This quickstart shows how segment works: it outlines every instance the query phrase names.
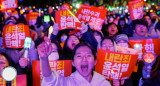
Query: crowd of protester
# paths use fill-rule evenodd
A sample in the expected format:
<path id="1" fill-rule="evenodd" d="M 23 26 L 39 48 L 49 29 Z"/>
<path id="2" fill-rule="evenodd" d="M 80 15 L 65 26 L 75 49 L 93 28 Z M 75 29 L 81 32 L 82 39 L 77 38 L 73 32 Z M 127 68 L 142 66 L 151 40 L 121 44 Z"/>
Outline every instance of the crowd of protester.
<path id="1" fill-rule="evenodd" d="M 32 38 L 31 48 L 28 51 L 28 58 L 24 58 L 24 54 L 25 50 L 22 48 L 15 49 L 11 48 L 0 48 L 0 74 L 2 70 L 7 66 L 11 66 L 15 67 L 18 72 L 18 75 L 23 74 L 27 74 L 27 85 L 32 86 L 32 60 L 40 60 L 41 64 L 43 77 L 42 86 L 89 86 L 120 86 L 159 86 L 160 84 L 160 60 L 158 55 L 156 61 L 152 67 L 152 70 L 150 78 L 144 78 L 142 73 L 143 67 L 143 62 L 141 61 L 137 64 L 139 64 L 138 72 L 133 72 L 129 79 L 125 80 L 106 80 L 103 76 L 93 70 L 97 62 L 96 57 L 96 53 L 99 48 L 110 51 L 116 52 L 116 45 L 129 48 L 130 46 L 129 39 L 144 39 L 149 38 L 153 39 L 156 38 L 160 38 L 160 17 L 156 14 L 157 10 L 152 8 L 152 12 L 148 11 L 148 12 L 144 11 L 144 15 L 142 19 L 132 20 L 128 13 L 123 14 L 115 13 L 110 11 L 109 10 L 107 14 L 100 32 L 98 31 L 94 31 L 91 26 L 87 23 L 82 22 L 82 29 L 83 29 L 81 38 L 73 34 L 68 34 L 74 29 L 68 29 L 60 31 L 57 23 L 51 19 L 51 21 L 47 23 L 43 21 L 43 16 L 47 14 L 51 17 L 55 18 L 55 12 L 61 9 L 56 9 L 56 8 L 49 12 L 49 8 L 37 18 L 36 24 L 29 26 L 30 32 L 35 34 L 34 38 Z M 17 15 L 12 15 L 12 12 L 0 12 L 0 36 L 2 37 L 3 33 L 3 29 L 5 25 L 23 24 L 27 26 L 27 22 L 25 18 L 26 14 L 30 12 L 38 12 L 38 10 L 34 8 L 25 10 L 26 11 L 22 14 L 18 8 L 14 12 L 17 12 Z M 72 69 L 73 72 L 70 77 L 64 77 L 60 75 L 55 71 L 50 69 L 49 64 L 49 60 L 72 60 L 72 65 L 74 66 Z M 48 39 L 48 30 L 50 26 L 53 26 L 53 31 L 51 35 L 50 39 Z M 64 42 L 63 49 L 60 43 Z M 114 22 L 114 20 L 118 20 L 118 22 Z"/>

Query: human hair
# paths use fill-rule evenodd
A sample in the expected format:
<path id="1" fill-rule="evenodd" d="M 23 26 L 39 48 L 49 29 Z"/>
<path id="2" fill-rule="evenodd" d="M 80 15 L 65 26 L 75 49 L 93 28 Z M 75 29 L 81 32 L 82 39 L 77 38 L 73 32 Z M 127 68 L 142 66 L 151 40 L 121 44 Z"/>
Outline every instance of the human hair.
<path id="1" fill-rule="evenodd" d="M 76 35 L 70 35 L 66 40 L 64 44 L 63 51 L 65 58 L 65 59 L 70 60 L 72 59 L 71 54 L 72 56 L 72 51 L 74 50 L 72 50 L 67 46 L 68 40 L 71 36 L 75 36 Z M 80 40 L 77 36 L 76 36 L 78 40 Z"/>
<path id="2" fill-rule="evenodd" d="M 102 33 L 98 31 L 93 30 L 92 32 L 94 33 L 92 34 L 96 33 L 101 36 L 101 39 L 103 37 Z"/>
<path id="3" fill-rule="evenodd" d="M 118 21 L 118 32 L 121 33 L 127 28 L 128 28 L 128 23 L 127 25 L 126 21 L 124 17 L 122 19 L 121 17 Z M 124 27 L 122 28 L 120 24 L 121 21 L 124 21 L 125 23 Z M 123 30 L 123 31 L 122 32 L 122 30 Z"/>
<path id="4" fill-rule="evenodd" d="M 78 48 L 80 48 L 82 46 L 86 46 L 91 50 L 94 57 L 94 60 L 96 60 L 96 51 L 95 50 L 89 43 L 85 42 L 80 42 L 80 43 L 76 45 L 73 51 L 72 55 L 72 59 L 74 62 L 74 56 Z"/>
<path id="5" fill-rule="evenodd" d="M 101 42 L 101 46 L 102 46 L 102 42 L 106 39 L 107 39 L 111 40 L 114 46 L 115 46 L 115 41 L 112 39 L 114 38 L 112 38 L 108 36 L 109 37 L 106 37 L 102 38 Z"/>
<path id="6" fill-rule="evenodd" d="M 148 27 L 148 23 L 147 22 L 142 20 L 143 19 L 136 19 L 138 20 L 134 20 L 132 25 L 132 29 L 135 30 L 137 24 L 138 25 L 143 25 L 147 27 Z"/>
<path id="7" fill-rule="evenodd" d="M 51 43 L 53 43 L 57 46 L 57 50 L 59 55 L 59 60 L 64 60 L 65 58 L 63 56 L 63 52 L 61 47 L 58 41 L 52 40 L 51 39 Z"/>

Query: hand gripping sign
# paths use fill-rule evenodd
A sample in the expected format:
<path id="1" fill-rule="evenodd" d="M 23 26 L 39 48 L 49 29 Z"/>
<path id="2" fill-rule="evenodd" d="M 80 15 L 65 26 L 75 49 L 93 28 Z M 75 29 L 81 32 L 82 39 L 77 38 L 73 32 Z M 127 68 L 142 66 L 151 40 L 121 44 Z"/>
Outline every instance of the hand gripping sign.
<path id="1" fill-rule="evenodd" d="M 37 18 L 39 15 L 39 13 L 35 12 L 30 12 L 30 13 L 26 15 L 26 19 L 27 23 L 29 26 L 37 24 L 36 23 Z"/>
<path id="2" fill-rule="evenodd" d="M 55 70 L 63 76 L 66 76 L 64 77 L 70 76 L 70 75 L 72 72 L 72 61 L 70 60 L 60 60 L 56 61 L 49 61 L 49 62 L 51 69 L 54 69 Z M 33 82 L 33 86 L 40 86 L 41 82 L 43 78 L 40 65 L 40 61 L 33 61 L 32 64 L 32 70 Z"/>
<path id="3" fill-rule="evenodd" d="M 5 48 L 23 48 L 24 44 L 24 41 L 26 37 L 30 37 L 29 29 L 28 25 L 18 24 L 14 24 L 16 25 L 7 25 L 4 27 L 3 34 L 3 44 Z"/>
<path id="4" fill-rule="evenodd" d="M 143 9 L 144 1 L 142 0 L 133 0 L 135 1 L 130 1 L 128 2 L 129 12 L 132 20 L 141 19 L 143 16 Z"/>
<path id="5" fill-rule="evenodd" d="M 55 21 L 56 21 L 57 24 L 58 22 L 60 30 L 69 29 L 73 28 L 71 29 L 77 29 L 81 30 L 82 29 L 81 24 L 81 23 L 78 19 L 74 14 L 74 13 L 69 10 L 61 10 L 57 11 L 55 15 L 56 15 Z"/>
<path id="6" fill-rule="evenodd" d="M 113 52 L 100 49 L 98 49 L 97 58 L 97 65 L 95 67 L 95 71 L 101 74 L 106 77 L 106 79 L 112 80 L 115 79 L 128 79 L 130 76 L 137 61 L 138 55 L 125 54 Z"/>
<path id="7" fill-rule="evenodd" d="M 83 23 L 88 22 L 90 26 L 95 27 L 92 29 L 99 31 L 100 31 L 106 15 L 106 10 L 100 9 L 100 8 L 87 5 L 83 5 L 83 3 L 78 10 L 76 15 L 77 17 L 80 21 L 84 21 L 85 22 Z"/>
<path id="8" fill-rule="evenodd" d="M 17 75 L 16 80 L 15 78 L 12 82 L 12 86 L 27 86 L 27 84 L 26 75 Z M 6 86 L 6 82 L 1 76 L 0 79 L 0 86 Z"/>
<path id="9" fill-rule="evenodd" d="M 16 0 L 1 0 L 0 3 L 1 1 L 1 5 L 2 5 L 0 10 L 4 11 L 9 10 L 13 10 L 18 7 L 18 1 Z"/>

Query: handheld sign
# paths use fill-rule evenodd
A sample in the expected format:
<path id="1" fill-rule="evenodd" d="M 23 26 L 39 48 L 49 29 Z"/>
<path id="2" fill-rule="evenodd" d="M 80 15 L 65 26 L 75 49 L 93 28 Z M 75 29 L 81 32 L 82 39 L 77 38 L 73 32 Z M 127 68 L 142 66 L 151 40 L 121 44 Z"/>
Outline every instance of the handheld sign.
<path id="1" fill-rule="evenodd" d="M 16 10 L 14 9 L 18 7 L 18 1 L 16 0 L 1 0 L 0 3 L 1 1 L 1 5 L 2 5 L 0 10 L 3 12 L 9 10 L 13 10 L 11 11 Z"/>
<path id="2" fill-rule="evenodd" d="M 100 31 L 105 18 L 106 14 L 107 11 L 99 8 L 97 7 L 92 6 L 88 5 L 86 5 L 82 4 L 78 10 L 76 15 L 77 17 L 80 21 L 84 21 L 84 23 L 88 22 L 90 26 L 91 26 L 95 27 L 92 29 L 99 31 Z"/>
<path id="3" fill-rule="evenodd" d="M 44 22 L 50 22 L 50 16 L 48 15 L 44 15 Z"/>
<path id="4" fill-rule="evenodd" d="M 72 72 L 72 61 L 70 60 L 57 60 L 59 61 L 55 60 L 57 61 L 49 61 L 49 64 L 52 70 L 53 69 L 57 71 L 57 72 L 63 76 L 67 77 L 68 75 L 69 77 Z M 40 85 L 43 78 L 40 64 L 40 61 L 33 61 L 32 64 L 32 70 L 33 82 L 33 86 L 42 86 Z"/>
<path id="5" fill-rule="evenodd" d="M 69 10 L 60 10 L 56 12 L 55 17 L 56 17 L 55 20 L 57 24 L 58 22 L 60 30 L 69 29 L 76 29 L 81 30 L 82 28 L 81 23 L 78 19 L 74 14 L 74 13 Z"/>
<path id="6" fill-rule="evenodd" d="M 30 37 L 26 37 L 25 39 L 24 46 L 25 50 L 26 48 L 30 49 L 32 40 Z"/>
<path id="7" fill-rule="evenodd" d="M 143 9 L 144 1 L 142 0 L 133 0 L 135 1 L 130 1 L 128 2 L 129 12 L 132 20 L 140 19 L 143 18 Z"/>
<path id="8" fill-rule="evenodd" d="M 24 46 L 24 41 L 26 37 L 30 37 L 30 34 L 28 25 L 18 24 L 14 24 L 16 25 L 5 25 L 3 31 L 3 43 L 5 48 L 23 48 Z"/>
<path id="9" fill-rule="evenodd" d="M 95 67 L 95 71 L 101 74 L 106 77 L 106 79 L 112 80 L 115 79 L 128 79 L 130 76 L 137 61 L 138 55 L 125 54 L 119 53 L 108 51 L 102 49 L 98 49 L 97 58 L 97 63 Z"/>

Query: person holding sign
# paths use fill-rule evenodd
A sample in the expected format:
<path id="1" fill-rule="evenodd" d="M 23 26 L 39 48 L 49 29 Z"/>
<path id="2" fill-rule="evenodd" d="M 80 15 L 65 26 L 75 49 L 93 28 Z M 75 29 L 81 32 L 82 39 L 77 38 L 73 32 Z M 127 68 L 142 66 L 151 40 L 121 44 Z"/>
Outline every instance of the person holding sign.
<path id="1" fill-rule="evenodd" d="M 45 38 L 45 42 L 44 42 L 38 46 L 38 52 L 40 56 L 40 58 L 42 70 L 43 77 L 44 77 L 42 82 L 42 86 L 76 86 L 82 85 L 85 86 L 111 86 L 109 82 L 102 76 L 96 72 L 93 71 L 93 67 L 95 66 L 97 62 L 95 53 L 89 45 L 85 43 L 80 43 L 74 48 L 73 55 L 73 63 L 72 63 L 75 68 L 76 68 L 76 72 L 72 73 L 70 77 L 64 77 L 58 74 L 55 70 L 51 71 L 49 64 L 48 57 L 50 55 L 52 48 L 51 43 L 49 39 Z"/>

